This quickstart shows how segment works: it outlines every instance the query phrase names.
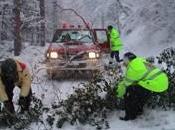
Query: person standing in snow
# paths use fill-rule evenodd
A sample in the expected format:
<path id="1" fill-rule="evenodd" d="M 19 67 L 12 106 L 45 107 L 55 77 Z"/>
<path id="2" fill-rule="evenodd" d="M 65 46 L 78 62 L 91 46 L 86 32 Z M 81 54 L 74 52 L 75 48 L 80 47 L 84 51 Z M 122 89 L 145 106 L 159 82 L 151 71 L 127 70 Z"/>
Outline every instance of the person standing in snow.
<path id="1" fill-rule="evenodd" d="M 126 65 L 126 72 L 124 78 L 117 86 L 115 90 L 116 92 L 116 96 L 120 98 L 124 98 L 125 110 L 125 117 L 121 117 L 120 119 L 125 121 L 130 120 L 136 119 L 137 116 L 142 114 L 143 112 L 143 107 L 148 98 L 151 96 L 152 92 L 156 93 L 160 93 L 166 91 L 168 88 L 168 78 L 166 74 L 158 68 L 153 65 L 152 64 L 147 62 L 144 58 L 138 57 L 134 54 L 132 52 L 128 52 L 124 54 L 124 57 L 123 62 L 125 67 Z"/>
<path id="2" fill-rule="evenodd" d="M 29 108 L 31 100 L 32 93 L 31 88 L 31 76 L 27 67 L 24 63 L 18 61 L 10 58 L 7 59 L 3 61 L 2 62 L 0 66 L 0 103 L 1 101 L 4 105 L 4 112 L 9 116 L 15 114 L 15 111 L 14 106 L 12 101 L 13 97 L 13 90 L 15 86 L 17 86 L 19 87 L 21 91 L 20 92 L 19 104 L 21 107 L 21 113 L 22 113 L 29 110 Z"/>
<path id="3" fill-rule="evenodd" d="M 108 34 L 110 41 L 110 46 L 111 52 L 110 56 L 111 58 L 109 62 L 109 64 L 110 64 L 114 63 L 112 62 L 114 57 L 115 57 L 115 60 L 119 63 L 121 61 L 119 56 L 119 52 L 122 48 L 123 45 L 119 35 L 119 32 L 111 25 L 110 24 L 107 28 L 108 32 Z"/>

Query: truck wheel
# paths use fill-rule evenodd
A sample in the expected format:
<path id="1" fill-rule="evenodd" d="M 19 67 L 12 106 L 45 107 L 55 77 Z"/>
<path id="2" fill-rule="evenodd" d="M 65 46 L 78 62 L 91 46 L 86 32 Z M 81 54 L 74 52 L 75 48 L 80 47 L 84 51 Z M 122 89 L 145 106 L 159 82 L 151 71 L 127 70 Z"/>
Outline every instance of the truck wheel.
<path id="1" fill-rule="evenodd" d="M 51 70 L 47 70 L 48 78 L 49 79 L 54 79 L 55 77 L 55 73 Z"/>
<path id="2" fill-rule="evenodd" d="M 98 73 L 98 70 L 87 70 L 86 73 L 87 78 L 90 79 L 95 78 Z"/>

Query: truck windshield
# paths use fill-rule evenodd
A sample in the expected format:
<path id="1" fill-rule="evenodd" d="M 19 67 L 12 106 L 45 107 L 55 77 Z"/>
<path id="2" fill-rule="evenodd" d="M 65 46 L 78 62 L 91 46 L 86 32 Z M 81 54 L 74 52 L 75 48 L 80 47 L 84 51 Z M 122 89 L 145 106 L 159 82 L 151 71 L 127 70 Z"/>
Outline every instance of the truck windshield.
<path id="1" fill-rule="evenodd" d="M 76 42 L 87 43 L 91 43 L 93 42 L 92 37 L 90 33 L 90 31 L 86 30 L 75 30 L 77 31 L 73 30 L 57 30 L 55 34 L 54 35 L 52 42 L 60 43 L 61 42 Z"/>

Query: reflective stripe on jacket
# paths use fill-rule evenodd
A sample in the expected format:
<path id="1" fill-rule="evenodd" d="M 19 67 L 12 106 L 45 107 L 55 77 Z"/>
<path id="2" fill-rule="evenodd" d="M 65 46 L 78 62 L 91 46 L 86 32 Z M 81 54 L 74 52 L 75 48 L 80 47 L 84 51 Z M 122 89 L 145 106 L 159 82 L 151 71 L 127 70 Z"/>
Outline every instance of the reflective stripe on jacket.
<path id="1" fill-rule="evenodd" d="M 147 62 L 146 61 L 145 59 L 137 57 L 128 64 L 125 76 L 122 82 L 120 82 L 116 91 L 120 94 L 116 96 L 121 97 L 124 95 L 127 86 L 134 85 L 134 84 L 138 84 L 146 89 L 151 91 L 154 92 L 162 92 L 168 89 L 168 79 L 167 75 L 158 68 L 154 66 Z"/>

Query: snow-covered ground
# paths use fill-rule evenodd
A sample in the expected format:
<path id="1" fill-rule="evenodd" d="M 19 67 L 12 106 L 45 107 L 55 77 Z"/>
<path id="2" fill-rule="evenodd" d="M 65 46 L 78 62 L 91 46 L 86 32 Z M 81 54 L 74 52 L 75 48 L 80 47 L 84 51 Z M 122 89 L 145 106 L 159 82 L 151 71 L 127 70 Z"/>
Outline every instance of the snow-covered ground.
<path id="1" fill-rule="evenodd" d="M 121 32 L 122 39 L 124 43 L 124 49 L 121 55 L 127 51 L 132 51 L 139 55 L 143 56 L 147 56 L 156 55 L 164 49 L 171 46 L 175 46 L 174 39 L 175 39 L 173 35 L 175 31 L 174 26 L 175 21 L 174 12 L 174 6 L 173 1 L 169 0 L 166 3 L 165 0 L 147 0 L 149 1 L 141 0 L 123 0 L 123 5 L 128 6 L 129 15 L 122 18 L 121 21 L 122 27 Z M 65 99 L 69 94 L 73 93 L 73 87 L 79 87 L 80 83 L 85 81 L 81 81 L 67 80 L 63 81 L 49 80 L 46 73 L 45 69 L 44 58 L 44 52 L 47 47 L 42 47 L 30 46 L 26 45 L 20 56 L 15 58 L 19 59 L 27 63 L 30 69 L 33 76 L 32 90 L 36 97 L 43 100 L 44 107 L 49 107 L 56 101 L 61 99 Z M 118 111 L 117 108 L 114 112 L 109 114 L 108 117 L 110 128 L 109 130 L 169 130 L 175 130 L 175 111 L 171 110 L 164 111 L 160 109 L 145 109 L 145 113 L 137 119 L 132 121 L 127 121 L 127 122 L 119 120 L 119 116 L 125 115 L 123 111 Z M 74 8 L 82 15 L 87 19 L 91 19 L 94 25 L 101 25 L 101 19 L 103 15 L 105 19 L 105 26 L 108 24 L 116 25 L 116 18 L 113 16 L 117 10 L 114 10 L 114 4 L 115 0 L 109 0 L 109 3 L 105 0 L 95 0 L 91 2 L 93 0 L 86 0 L 86 4 L 83 0 L 79 0 L 72 2 L 74 0 L 66 0 L 64 1 L 60 0 L 62 5 L 69 8 L 72 7 Z M 0 45 L 0 59 L 8 57 L 13 57 L 12 53 L 13 51 L 13 46 L 12 42 L 5 42 L 4 45 Z M 61 129 L 64 130 L 95 130 L 95 127 L 87 125 L 78 125 L 72 126 L 66 123 Z M 50 128 L 46 123 L 45 125 L 36 123 L 32 123 L 27 129 L 34 130 L 57 130 L 56 126 Z M 16 88 L 14 102 L 17 102 L 18 95 L 16 95 L 20 92 Z M 46 119 L 46 115 L 43 115 L 42 119 L 45 120 Z M 53 23 L 48 19 L 48 24 Z"/>
<path id="2" fill-rule="evenodd" d="M 16 58 L 26 62 L 30 68 L 33 76 L 33 80 L 32 87 L 33 93 L 35 93 L 35 96 L 42 100 L 44 107 L 48 107 L 51 108 L 51 104 L 61 99 L 65 99 L 69 94 L 73 93 L 73 87 L 79 87 L 80 82 L 86 82 L 84 81 L 75 81 L 71 80 L 67 81 L 67 80 L 63 81 L 51 80 L 48 79 L 47 76 L 45 69 L 44 60 L 44 52 L 46 48 L 46 47 L 27 46 L 23 51 L 20 57 L 14 57 Z M 123 121 L 119 120 L 119 117 L 124 115 L 124 111 L 119 111 L 116 109 L 117 110 L 113 112 L 108 115 L 108 119 L 110 127 L 109 130 L 127 130 L 131 129 L 136 130 L 175 130 L 175 111 L 172 110 L 164 111 L 160 109 L 155 109 L 153 110 L 149 109 L 145 109 L 145 113 L 137 119 L 132 121 Z M 82 124 L 71 126 L 70 124 L 66 123 L 65 123 L 61 129 L 64 130 L 94 130 L 97 128 L 87 125 L 83 126 Z M 57 130 L 56 126 L 55 126 L 51 128 L 45 122 L 45 125 L 38 123 L 33 123 L 26 129 L 34 130 L 38 129 L 39 130 Z M 14 102 L 17 102 L 18 96 L 18 89 L 15 89 L 15 95 Z M 40 118 L 44 120 L 45 120 L 47 115 L 45 114 Z"/>

